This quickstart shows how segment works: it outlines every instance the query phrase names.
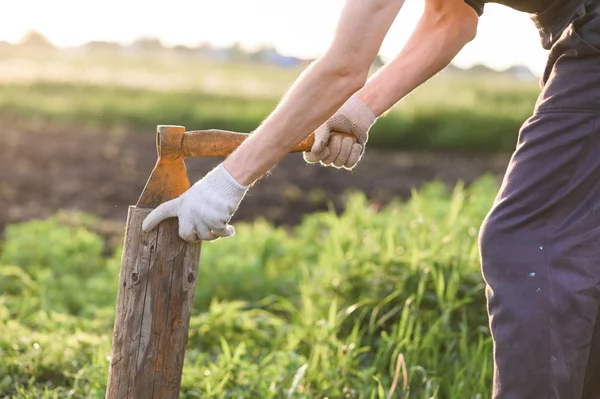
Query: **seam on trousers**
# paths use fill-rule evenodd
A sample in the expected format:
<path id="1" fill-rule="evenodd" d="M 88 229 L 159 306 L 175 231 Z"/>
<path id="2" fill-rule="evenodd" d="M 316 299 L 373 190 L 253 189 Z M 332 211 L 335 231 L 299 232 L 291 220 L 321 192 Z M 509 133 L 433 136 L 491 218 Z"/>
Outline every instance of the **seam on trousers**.
<path id="1" fill-rule="evenodd" d="M 547 220 L 543 226 L 543 249 L 544 263 L 546 270 L 546 276 L 549 294 L 548 297 L 550 317 L 550 325 L 547 334 L 547 341 L 548 349 L 547 364 L 548 376 L 550 381 L 554 381 L 554 372 L 552 362 L 552 331 L 555 325 L 555 315 L 556 303 L 551 269 L 548 254 L 547 224 Z M 548 386 L 548 390 L 544 395 L 546 399 L 551 399 L 550 392 L 551 387 L 555 390 L 555 387 Z"/>
<path id="2" fill-rule="evenodd" d="M 558 333 L 560 339 L 560 332 L 556 320 L 557 302 L 554 288 L 553 269 L 554 266 L 551 257 L 550 242 L 548 239 L 548 221 L 553 219 L 555 210 L 551 210 L 546 216 L 543 226 L 543 246 L 544 264 L 546 268 L 546 276 L 548 284 L 549 297 L 548 295 L 550 310 L 550 326 L 547 337 L 548 341 L 548 366 L 550 381 L 556 381 L 555 372 L 552 361 L 553 356 L 552 339 L 552 335 L 553 331 Z M 576 170 L 585 157 L 581 156 L 581 152 L 587 154 L 592 148 L 588 145 L 589 141 L 593 139 L 594 132 L 598 123 L 598 112 L 595 112 L 596 116 L 592 122 L 591 130 L 588 136 L 582 144 L 577 157 L 578 160 L 573 167 L 571 174 L 566 182 L 567 186 L 573 177 L 572 174 Z M 544 393 L 547 395 L 555 394 L 555 396 L 548 396 L 549 399 L 552 398 L 564 399 L 561 395 L 562 392 L 558 391 L 556 385 L 551 385 L 552 391 Z M 564 352 L 561 350 L 561 357 L 556 357 L 556 361 L 564 361 Z M 569 388 L 572 389 L 572 378 L 569 369 Z M 557 192 L 551 197 L 553 198 L 559 193 Z M 589 359 L 589 351 L 586 362 L 587 363 Z M 554 229 L 556 223 L 552 223 Z"/>

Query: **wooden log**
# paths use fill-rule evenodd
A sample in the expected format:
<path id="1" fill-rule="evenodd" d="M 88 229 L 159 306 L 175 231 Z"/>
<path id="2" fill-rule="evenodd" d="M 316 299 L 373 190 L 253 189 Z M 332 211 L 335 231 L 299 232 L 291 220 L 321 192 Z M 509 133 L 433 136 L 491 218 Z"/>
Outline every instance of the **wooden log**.
<path id="1" fill-rule="evenodd" d="M 106 399 L 128 398 L 135 399 L 171 399 L 179 396 L 191 312 L 195 292 L 201 243 L 188 244 L 179 237 L 177 218 L 171 218 L 162 222 L 158 228 L 148 233 L 141 232 L 142 222 L 152 209 L 129 207 L 116 308 L 112 351 L 106 395 Z"/>

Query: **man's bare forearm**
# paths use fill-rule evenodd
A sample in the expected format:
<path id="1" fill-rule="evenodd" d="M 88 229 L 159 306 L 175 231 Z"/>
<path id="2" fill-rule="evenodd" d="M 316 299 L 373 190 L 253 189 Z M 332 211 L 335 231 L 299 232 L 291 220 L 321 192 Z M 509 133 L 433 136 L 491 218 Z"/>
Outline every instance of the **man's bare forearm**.
<path id="1" fill-rule="evenodd" d="M 464 46 L 475 37 L 478 17 L 470 7 L 465 5 L 466 8 L 453 8 L 448 10 L 426 9 L 424 13 L 404 48 L 393 60 L 378 71 L 357 94 L 373 111 L 377 116 L 381 115 L 408 94 L 446 67 Z"/>
<path id="2" fill-rule="evenodd" d="M 250 184 L 259 178 L 277 163 L 297 144 L 306 138 L 309 134 L 315 130 L 333 113 L 357 90 L 365 83 L 367 77 L 357 75 L 332 68 L 327 59 L 321 59 L 309 67 L 297 81 L 275 110 L 249 138 L 244 142 L 242 147 L 231 155 L 225 162 L 225 166 L 238 182 L 244 185 Z"/>
<path id="3" fill-rule="evenodd" d="M 238 182 L 244 185 L 252 184 L 280 161 L 295 145 L 303 140 L 323 123 L 355 92 L 366 82 L 369 68 L 377 54 L 386 34 L 405 0 L 346 0 L 332 43 L 326 53 L 309 67 L 295 83 L 273 112 L 254 132 L 225 162 L 224 166 Z"/>

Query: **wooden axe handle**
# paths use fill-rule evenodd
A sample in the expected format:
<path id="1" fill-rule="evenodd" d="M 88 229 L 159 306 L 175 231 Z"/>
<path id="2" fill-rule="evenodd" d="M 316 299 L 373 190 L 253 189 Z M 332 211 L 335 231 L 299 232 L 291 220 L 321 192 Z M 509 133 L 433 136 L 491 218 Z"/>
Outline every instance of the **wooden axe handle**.
<path id="1" fill-rule="evenodd" d="M 182 145 L 182 153 L 184 157 L 222 157 L 230 155 L 236 149 L 241 145 L 244 140 L 251 135 L 248 134 L 212 129 L 210 130 L 202 130 L 185 132 Z M 309 152 L 314 144 L 314 132 L 309 137 L 294 147 L 289 153 Z M 351 138 L 356 141 L 354 136 L 343 133 L 332 132 L 332 134 Z"/>

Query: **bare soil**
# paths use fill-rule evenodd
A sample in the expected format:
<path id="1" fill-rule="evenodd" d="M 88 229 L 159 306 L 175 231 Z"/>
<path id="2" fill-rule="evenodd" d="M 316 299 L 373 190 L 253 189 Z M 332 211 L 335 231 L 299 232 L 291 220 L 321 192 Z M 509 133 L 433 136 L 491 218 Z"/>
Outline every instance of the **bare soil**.
<path id="1" fill-rule="evenodd" d="M 94 214 L 121 227 L 126 218 L 128 205 L 135 204 L 156 161 L 154 127 L 150 126 L 145 129 L 102 128 L 69 124 L 2 117 L 0 123 L 0 232 L 7 223 L 46 217 L 60 210 L 82 211 Z M 368 150 L 365 157 L 354 171 L 350 172 L 305 164 L 300 153 L 287 157 L 251 190 L 234 217 L 235 221 L 265 218 L 278 225 L 290 225 L 298 223 L 304 215 L 319 210 L 326 210 L 333 205 L 337 211 L 343 211 L 343 195 L 349 191 L 362 191 L 373 201 L 382 205 L 395 197 L 407 198 L 413 189 L 437 178 L 452 187 L 459 181 L 469 183 L 483 174 L 490 173 L 500 177 L 504 172 L 510 155 L 478 156 L 456 154 L 392 152 Z M 186 159 L 190 179 L 195 182 L 219 162 L 222 158 Z"/>

